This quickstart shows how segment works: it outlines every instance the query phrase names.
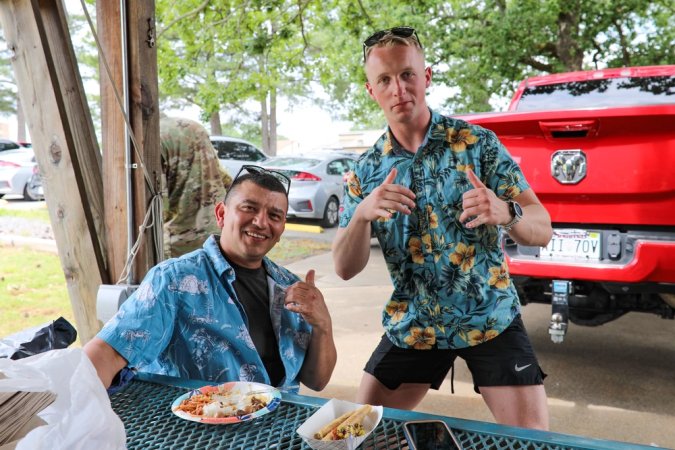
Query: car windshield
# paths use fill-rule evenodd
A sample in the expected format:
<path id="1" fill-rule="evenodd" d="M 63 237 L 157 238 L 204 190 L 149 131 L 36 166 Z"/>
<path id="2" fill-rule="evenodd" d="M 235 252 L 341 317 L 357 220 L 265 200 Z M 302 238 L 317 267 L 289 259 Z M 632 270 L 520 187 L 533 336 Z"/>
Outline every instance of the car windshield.
<path id="1" fill-rule="evenodd" d="M 516 107 L 516 111 L 531 111 L 557 109 L 575 109 L 665 104 L 675 104 L 675 76 L 654 76 L 652 77 L 628 77 L 579 81 L 539 86 L 534 86 L 526 88 Z"/>

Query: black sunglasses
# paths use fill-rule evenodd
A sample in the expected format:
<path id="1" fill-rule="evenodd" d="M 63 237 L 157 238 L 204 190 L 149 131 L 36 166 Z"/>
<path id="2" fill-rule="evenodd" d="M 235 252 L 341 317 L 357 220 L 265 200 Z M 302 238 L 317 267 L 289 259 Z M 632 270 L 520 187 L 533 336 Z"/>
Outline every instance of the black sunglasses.
<path id="1" fill-rule="evenodd" d="M 287 196 L 289 193 L 291 181 L 287 176 L 282 173 L 278 171 L 266 169 L 262 167 L 254 165 L 243 165 L 240 169 L 237 174 L 233 179 L 233 182 L 242 175 L 247 173 L 254 175 L 259 175 L 263 174 L 272 176 L 281 183 L 286 192 Z"/>
<path id="2" fill-rule="evenodd" d="M 363 43 L 363 55 L 364 63 L 366 60 L 366 50 L 379 42 L 385 37 L 389 35 L 392 35 L 403 38 L 407 38 L 414 36 L 421 49 L 422 46 L 415 29 L 411 27 L 403 26 L 405 27 L 395 27 L 375 32 L 366 39 Z"/>

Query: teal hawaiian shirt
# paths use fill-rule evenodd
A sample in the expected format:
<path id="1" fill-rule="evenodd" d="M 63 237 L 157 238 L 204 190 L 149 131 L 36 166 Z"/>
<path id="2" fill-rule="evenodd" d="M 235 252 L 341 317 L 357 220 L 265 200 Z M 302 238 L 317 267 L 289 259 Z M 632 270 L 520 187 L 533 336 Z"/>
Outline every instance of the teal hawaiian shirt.
<path id="1" fill-rule="evenodd" d="M 431 122 L 424 141 L 414 154 L 399 146 L 389 129 L 359 160 L 346 185 L 339 225 L 346 228 L 358 204 L 383 181 L 392 168 L 397 168 L 396 183 L 410 188 L 416 194 L 416 206 L 410 215 L 395 213 L 391 219 L 381 219 L 371 223 L 383 252 L 395 290 L 382 312 L 382 323 L 389 338 L 399 347 L 421 349 L 462 348 L 475 345 L 493 338 L 503 331 L 521 310 L 516 290 L 511 281 L 500 244 L 500 226 L 483 225 L 471 230 L 458 221 L 462 211 L 462 194 L 473 188 L 465 172 L 470 167 L 487 187 L 491 189 L 502 199 L 511 199 L 529 187 L 520 169 L 494 134 L 487 129 L 431 111 Z"/>
<path id="2" fill-rule="evenodd" d="M 271 384 L 262 361 L 255 348 L 247 328 L 247 318 L 232 285 L 235 278 L 234 271 L 220 251 L 217 236 L 211 236 L 205 242 L 203 247 L 176 259 L 169 259 L 151 269 L 139 287 L 101 331 L 98 336 L 109 344 L 128 361 L 129 366 L 143 372 L 216 382 L 239 381 L 252 381 Z M 268 275 L 268 286 L 270 294 L 270 313 L 286 375 L 281 385 L 297 389 L 298 377 L 311 338 L 311 326 L 298 314 L 286 310 L 283 305 L 285 289 L 299 280 L 294 274 L 265 258 L 263 262 Z"/>

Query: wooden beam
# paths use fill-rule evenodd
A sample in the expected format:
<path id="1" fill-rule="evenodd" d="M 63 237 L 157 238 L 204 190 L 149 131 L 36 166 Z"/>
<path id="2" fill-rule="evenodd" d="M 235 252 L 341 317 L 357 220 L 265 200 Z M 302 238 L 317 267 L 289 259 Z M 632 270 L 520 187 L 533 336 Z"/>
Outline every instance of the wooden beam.
<path id="1" fill-rule="evenodd" d="M 103 230 L 103 196 L 101 170 L 101 158 L 74 53 L 62 3 L 51 0 L 0 0 L 0 20 L 8 47 L 13 53 L 12 64 L 41 174 L 44 178 L 45 194 L 55 237 L 81 342 L 87 342 L 100 328 L 95 309 L 96 295 L 100 284 L 109 282 L 106 266 L 105 237 Z"/>
<path id="2" fill-rule="evenodd" d="M 123 111 L 115 97 L 114 85 L 120 96 L 123 92 L 122 81 L 123 66 L 122 62 L 120 1 L 97 1 L 96 19 L 98 36 L 102 47 L 99 56 L 99 75 L 101 102 L 101 144 L 103 152 L 103 185 L 105 204 L 105 226 L 108 238 L 108 267 L 110 279 L 115 283 L 122 273 L 127 256 L 128 238 L 126 223 L 128 223 L 126 192 L 125 147 L 125 123 Z M 105 61 L 110 69 L 111 79 L 105 68 Z"/>
<path id="3" fill-rule="evenodd" d="M 157 81 L 157 58 L 154 37 L 154 1 L 128 0 L 126 11 L 120 11 L 120 1 L 97 1 L 97 27 L 102 48 L 102 54 L 100 68 L 101 92 L 104 189 L 106 202 L 105 215 L 106 228 L 109 234 L 109 263 L 111 279 L 118 280 L 127 259 L 128 233 L 127 194 L 125 160 L 125 123 L 123 109 L 115 95 L 113 85 L 120 97 L 124 96 L 123 79 L 124 75 L 122 17 L 126 15 L 126 69 L 129 97 L 129 120 L 137 148 L 132 150 L 133 179 L 132 183 L 133 213 L 132 239 L 135 240 L 152 198 L 152 191 L 160 193 L 161 170 L 159 138 L 158 86 Z M 138 283 L 148 270 L 161 259 L 153 240 L 152 231 L 147 229 L 135 260 L 132 275 L 128 282 Z M 112 72 L 112 81 L 108 76 L 104 68 L 103 56 Z M 161 226 L 161 216 L 154 221 L 159 230 L 158 237 L 162 239 Z M 142 165 L 151 179 L 146 180 Z"/>
<path id="4" fill-rule="evenodd" d="M 155 0 L 127 0 L 127 6 L 129 57 L 128 67 L 130 76 L 130 118 L 142 160 L 138 159 L 138 154 L 134 152 L 134 162 L 140 167 L 143 163 L 151 180 L 146 180 L 142 171 L 137 169 L 134 173 L 134 200 L 136 231 L 141 224 L 152 199 L 151 191 L 156 192 L 161 203 L 161 158 L 159 136 L 159 118 L 157 48 L 155 44 Z M 154 240 L 153 230 L 147 230 L 134 267 L 134 279 L 140 281 L 149 269 L 161 261 L 164 255 L 160 255 Z M 164 219 L 160 216 L 154 219 L 158 239 L 163 240 L 162 224 Z M 152 189 L 148 186 L 148 182 L 152 184 Z"/>

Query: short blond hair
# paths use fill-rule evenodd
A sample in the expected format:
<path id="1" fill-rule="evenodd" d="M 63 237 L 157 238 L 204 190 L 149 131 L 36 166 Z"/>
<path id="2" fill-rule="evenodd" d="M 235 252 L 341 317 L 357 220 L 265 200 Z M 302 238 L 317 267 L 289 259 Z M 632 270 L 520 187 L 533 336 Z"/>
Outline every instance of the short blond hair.
<path id="1" fill-rule="evenodd" d="M 396 34 L 389 33 L 384 36 L 376 43 L 366 48 L 365 48 L 364 56 L 365 54 L 364 63 L 367 61 L 371 51 L 377 47 L 392 47 L 398 45 L 412 46 L 417 48 L 420 52 L 424 53 L 421 45 L 418 39 L 414 34 L 408 37 L 397 36 Z"/>

